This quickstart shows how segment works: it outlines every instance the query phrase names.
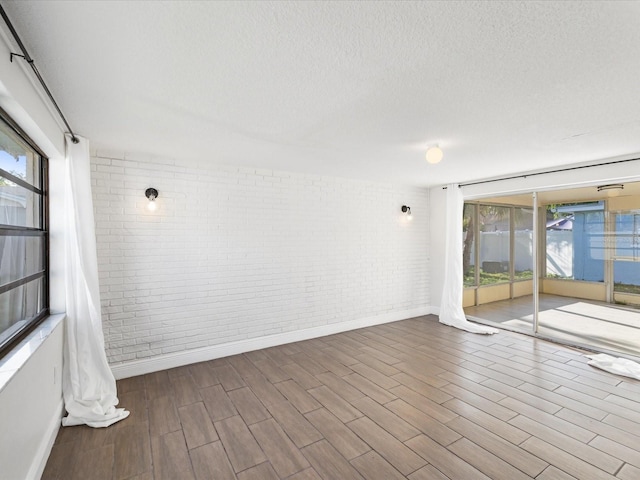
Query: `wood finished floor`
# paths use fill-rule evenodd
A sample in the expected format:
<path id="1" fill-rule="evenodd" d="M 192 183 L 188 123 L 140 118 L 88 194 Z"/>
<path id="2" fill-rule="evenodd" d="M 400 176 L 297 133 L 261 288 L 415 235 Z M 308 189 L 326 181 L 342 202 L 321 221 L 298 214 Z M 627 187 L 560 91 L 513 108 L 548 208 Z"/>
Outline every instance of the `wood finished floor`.
<path id="1" fill-rule="evenodd" d="M 454 479 L 557 480 L 640 479 L 640 383 L 588 367 L 583 352 L 511 332 L 488 336 L 470 334 L 438 324 L 435 317 L 427 316 L 257 351 L 118 381 L 120 404 L 132 412 L 129 418 L 107 429 L 61 428 L 44 472 L 43 479 L 223 480 L 316 479 Z"/>

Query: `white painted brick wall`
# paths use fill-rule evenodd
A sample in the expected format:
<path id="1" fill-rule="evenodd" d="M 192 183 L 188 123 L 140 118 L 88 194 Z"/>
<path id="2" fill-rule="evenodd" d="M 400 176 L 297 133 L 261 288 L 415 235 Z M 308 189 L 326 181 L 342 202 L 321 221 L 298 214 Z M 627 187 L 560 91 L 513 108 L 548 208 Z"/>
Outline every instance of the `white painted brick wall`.
<path id="1" fill-rule="evenodd" d="M 137 158 L 98 152 L 92 158 L 92 176 L 104 334 L 109 361 L 113 364 L 169 353 L 419 308 L 429 306 L 429 190 L 343 179 L 243 168 L 185 164 L 167 159 Z M 147 212 L 144 190 L 150 186 L 159 189 L 158 210 Z M 404 203 L 411 206 L 414 221 L 408 222 L 399 209 Z"/>

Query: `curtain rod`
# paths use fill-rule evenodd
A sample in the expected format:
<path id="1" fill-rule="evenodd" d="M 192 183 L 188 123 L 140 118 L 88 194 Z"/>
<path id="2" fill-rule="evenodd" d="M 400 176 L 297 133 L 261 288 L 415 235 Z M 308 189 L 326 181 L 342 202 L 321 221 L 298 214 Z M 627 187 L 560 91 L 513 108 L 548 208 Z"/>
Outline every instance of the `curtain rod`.
<path id="1" fill-rule="evenodd" d="M 16 56 L 24 59 L 31 67 L 38 80 L 66 126 L 71 135 L 72 143 L 77 144 L 79 141 L 70 126 L 38 70 L 34 62 L 34 61 L 28 53 L 25 47 L 1 4 L 0 7 L 0 13 L 3 18 L 13 37 L 21 50 L 22 54 L 14 53 L 10 53 L 10 62 L 13 62 L 13 57 Z"/>
<path id="2" fill-rule="evenodd" d="M 541 175 L 570 171 L 589 168 L 624 163 L 628 162 L 639 161 L 640 157 L 629 159 L 612 161 L 595 164 L 577 166 L 558 169 L 546 171 L 523 174 L 499 178 L 459 184 L 457 185 L 460 187 L 490 183 L 509 180 L 513 179 L 524 178 Z M 444 186 L 443 189 L 447 189 L 447 186 Z"/>

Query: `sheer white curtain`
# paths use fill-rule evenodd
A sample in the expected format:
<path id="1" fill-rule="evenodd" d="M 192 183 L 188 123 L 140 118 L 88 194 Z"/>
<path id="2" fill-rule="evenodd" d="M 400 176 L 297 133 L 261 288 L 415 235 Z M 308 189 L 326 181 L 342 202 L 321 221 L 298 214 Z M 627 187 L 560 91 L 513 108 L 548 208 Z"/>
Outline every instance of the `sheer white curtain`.
<path id="1" fill-rule="evenodd" d="M 445 272 L 439 319 L 441 323 L 474 333 L 485 334 L 499 333 L 498 329 L 469 322 L 466 318 L 462 307 L 463 293 L 463 270 L 462 259 L 463 241 L 462 234 L 464 201 L 461 189 L 456 183 L 447 186 L 446 211 L 446 237 Z"/>
<path id="2" fill-rule="evenodd" d="M 64 426 L 85 424 L 92 427 L 106 427 L 129 416 L 129 412 L 116 406 L 118 402 L 115 380 L 109 367 L 105 352 L 101 318 L 95 234 L 90 175 L 90 161 L 88 141 L 78 136 L 80 143 L 74 144 L 68 136 L 66 142 L 65 202 L 66 310 L 66 332 L 64 353 L 63 394 L 68 415 L 61 420 Z"/>
<path id="3" fill-rule="evenodd" d="M 28 309 L 27 295 L 27 285 L 23 285 L 4 293 L 4 301 L 0 302 L 0 339 L 5 340 L 24 322 L 19 320 L 33 316 L 36 312 Z M 6 284 L 26 276 L 26 242 L 25 237 L 11 236 L 5 236 L 0 239 L 0 284 Z M 0 205 L 0 223 L 7 225 L 22 225 L 19 221 L 19 207 Z M 0 198 L 0 204 L 4 201 Z"/>

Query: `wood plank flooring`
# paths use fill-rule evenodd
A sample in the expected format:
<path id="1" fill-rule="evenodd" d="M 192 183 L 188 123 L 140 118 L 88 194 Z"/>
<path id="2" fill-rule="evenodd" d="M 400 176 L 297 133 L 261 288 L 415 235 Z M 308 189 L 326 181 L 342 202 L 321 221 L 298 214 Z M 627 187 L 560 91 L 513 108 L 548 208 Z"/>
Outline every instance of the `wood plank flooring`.
<path id="1" fill-rule="evenodd" d="M 109 428 L 67 427 L 60 430 L 44 472 L 43 479 L 78 480 L 286 479 L 290 480 L 403 479 L 539 479 L 640 479 L 640 383 L 588 367 L 584 352 L 508 331 L 492 336 L 475 335 L 438 324 L 435 316 L 426 316 L 248 353 L 118 381 L 120 404 L 131 411 L 131 417 Z"/>

